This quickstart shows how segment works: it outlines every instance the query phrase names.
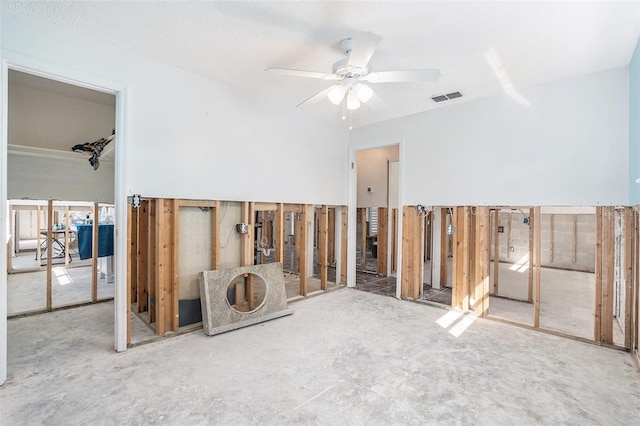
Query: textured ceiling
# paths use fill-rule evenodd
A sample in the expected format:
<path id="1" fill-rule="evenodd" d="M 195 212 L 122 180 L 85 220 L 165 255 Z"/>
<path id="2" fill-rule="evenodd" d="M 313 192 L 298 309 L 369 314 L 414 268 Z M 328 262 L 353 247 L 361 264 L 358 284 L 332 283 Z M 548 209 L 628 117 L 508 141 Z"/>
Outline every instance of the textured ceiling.
<path id="1" fill-rule="evenodd" d="M 343 57 L 338 41 L 361 31 L 372 31 L 383 38 L 370 64 L 371 71 L 439 67 L 443 77 L 436 83 L 374 85 L 377 98 L 353 114 L 354 126 L 405 115 L 502 92 L 506 81 L 516 90 L 529 86 L 628 64 L 640 32 L 640 7 L 638 1 L 630 2 L 373 2 L 191 2 L 177 1 L 155 2 L 1 2 L 7 8 L 34 18 L 235 86 L 242 86 L 261 96 L 277 99 L 293 108 L 303 100 L 328 86 L 328 82 L 274 75 L 264 72 L 269 66 L 330 72 L 332 63 Z M 310 114 L 338 120 L 342 109 L 324 101 L 316 104 L 301 106 Z M 430 100 L 431 96 L 460 90 L 466 97 L 436 105 Z"/>

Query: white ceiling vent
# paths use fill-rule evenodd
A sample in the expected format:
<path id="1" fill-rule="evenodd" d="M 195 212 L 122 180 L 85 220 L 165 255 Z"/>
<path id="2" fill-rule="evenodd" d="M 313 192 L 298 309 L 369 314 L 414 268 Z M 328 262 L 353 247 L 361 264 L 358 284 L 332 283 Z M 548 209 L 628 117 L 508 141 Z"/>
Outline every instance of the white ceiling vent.
<path id="1" fill-rule="evenodd" d="M 441 102 L 453 99 L 459 98 L 463 96 L 460 92 L 453 92 L 445 95 L 441 95 L 433 96 L 431 99 L 435 102 Z"/>

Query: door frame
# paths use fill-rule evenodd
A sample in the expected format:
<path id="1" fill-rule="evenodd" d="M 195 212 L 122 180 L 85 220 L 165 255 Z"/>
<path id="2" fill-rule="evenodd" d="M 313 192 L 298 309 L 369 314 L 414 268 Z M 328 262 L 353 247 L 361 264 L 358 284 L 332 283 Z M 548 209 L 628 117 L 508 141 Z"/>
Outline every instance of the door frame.
<path id="1" fill-rule="evenodd" d="M 118 131 L 118 141 L 115 148 L 114 194 L 115 218 L 115 265 L 116 263 L 114 302 L 114 349 L 119 352 L 127 350 L 127 256 L 126 232 L 127 226 L 127 207 L 125 150 L 127 135 L 126 118 L 127 88 L 123 83 L 106 79 L 101 76 L 9 51 L 3 50 L 0 56 L 0 87 L 2 95 L 0 107 L 2 126 L 0 137 L 0 242 L 0 306 L 0 385 L 5 383 L 7 376 L 8 350 L 7 333 L 7 263 L 8 215 L 7 171 L 8 159 L 8 69 L 15 70 L 77 86 L 116 95 L 116 115 L 115 120 Z"/>

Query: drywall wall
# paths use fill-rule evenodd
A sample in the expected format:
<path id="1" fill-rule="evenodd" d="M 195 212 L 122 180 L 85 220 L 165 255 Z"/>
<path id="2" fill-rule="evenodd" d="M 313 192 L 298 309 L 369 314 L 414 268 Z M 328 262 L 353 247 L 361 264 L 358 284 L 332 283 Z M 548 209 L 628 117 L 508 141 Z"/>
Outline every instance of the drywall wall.
<path id="1" fill-rule="evenodd" d="M 346 203 L 346 174 L 348 131 L 339 120 L 322 122 L 309 118 L 302 109 L 296 109 L 294 105 L 280 105 L 272 101 L 211 80 L 47 25 L 43 25 L 2 9 L 1 40 L 3 51 L 28 57 L 35 61 L 55 64 L 63 72 L 80 76 L 88 74 L 123 85 L 126 89 L 126 105 L 124 126 L 126 167 L 125 190 L 149 197 L 236 200 L 273 201 L 342 205 Z"/>
<path id="2" fill-rule="evenodd" d="M 635 181 L 640 178 L 640 41 L 636 46 L 630 62 L 628 71 L 629 87 L 629 154 L 628 158 L 629 164 L 629 177 L 628 181 L 629 189 L 629 205 L 636 205 L 640 204 L 640 184 Z"/>
<path id="3" fill-rule="evenodd" d="M 359 151 L 357 154 L 357 208 L 372 207 L 387 207 L 388 197 L 388 162 L 399 160 L 399 145 L 393 145 L 388 147 Z"/>
<path id="4" fill-rule="evenodd" d="M 403 205 L 605 205 L 626 204 L 628 200 L 628 99 L 627 68 L 623 67 L 523 89 L 520 93 L 530 105 L 525 107 L 506 94 L 455 104 L 418 114 L 354 129 L 349 142 L 353 149 L 402 141 L 401 158 L 403 169 Z"/>
<path id="5" fill-rule="evenodd" d="M 55 156 L 36 154 L 30 152 L 9 150 L 8 159 L 8 171 L 7 190 L 9 199 L 20 199 L 25 198 L 45 200 L 51 199 L 73 201 L 95 201 L 107 203 L 114 203 L 114 162 L 101 161 L 99 170 L 93 170 L 86 157 L 69 158 L 69 156 Z"/>

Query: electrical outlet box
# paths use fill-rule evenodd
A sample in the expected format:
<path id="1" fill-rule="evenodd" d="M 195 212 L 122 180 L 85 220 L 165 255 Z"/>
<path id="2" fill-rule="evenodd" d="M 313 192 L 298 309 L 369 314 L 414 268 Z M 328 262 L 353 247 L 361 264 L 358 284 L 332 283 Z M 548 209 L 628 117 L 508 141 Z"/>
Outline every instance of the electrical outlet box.
<path id="1" fill-rule="evenodd" d="M 236 224 L 236 231 L 241 234 L 245 234 L 248 233 L 249 228 L 248 224 L 242 223 L 238 223 L 240 224 Z"/>
<path id="2" fill-rule="evenodd" d="M 498 233 L 504 233 L 504 226 L 498 226 Z"/>

